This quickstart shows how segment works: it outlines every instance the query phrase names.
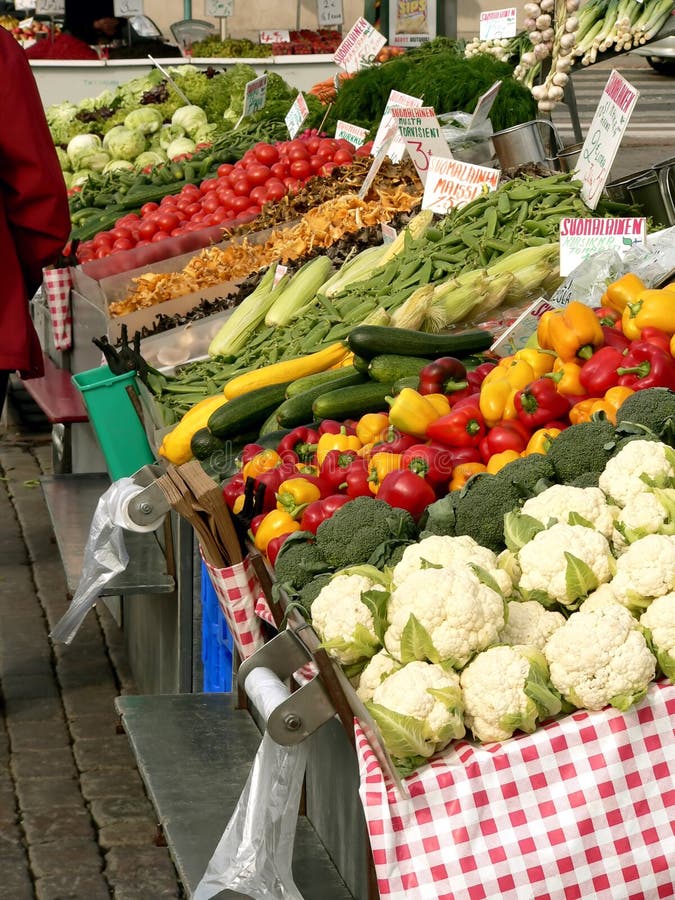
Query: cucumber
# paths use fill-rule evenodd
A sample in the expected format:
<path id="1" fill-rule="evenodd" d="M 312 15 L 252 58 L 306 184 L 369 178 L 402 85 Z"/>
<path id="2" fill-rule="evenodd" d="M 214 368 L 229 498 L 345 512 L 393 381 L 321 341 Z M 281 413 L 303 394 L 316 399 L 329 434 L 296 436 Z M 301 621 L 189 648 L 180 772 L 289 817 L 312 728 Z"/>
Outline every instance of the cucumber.
<path id="1" fill-rule="evenodd" d="M 225 438 L 233 438 L 249 430 L 260 426 L 283 401 L 289 382 L 285 382 L 280 384 L 270 385 L 256 389 L 230 400 L 211 414 L 208 421 L 208 428 L 216 437 Z"/>
<path id="2" fill-rule="evenodd" d="M 392 394 L 392 385 L 374 382 L 370 382 L 324 393 L 315 399 L 312 408 L 314 416 L 317 420 L 330 419 L 336 419 L 357 418 L 366 413 L 387 411 L 388 405 L 386 398 Z"/>
<path id="3" fill-rule="evenodd" d="M 360 325 L 352 329 L 347 338 L 349 349 L 357 355 L 370 360 L 377 355 L 388 354 L 423 357 L 431 359 L 443 356 L 460 356 L 487 349 L 492 345 L 493 337 L 489 332 L 478 329 L 456 334 L 432 334 L 396 327 L 369 325 Z"/>
<path id="4" fill-rule="evenodd" d="M 194 433 L 191 439 L 190 447 L 194 457 L 199 460 L 206 460 L 215 453 L 223 451 L 226 447 L 226 443 L 212 433 L 207 427 L 203 427 Z"/>
<path id="5" fill-rule="evenodd" d="M 395 396 L 401 392 L 405 388 L 410 388 L 418 391 L 419 383 L 419 376 L 409 376 L 407 377 L 399 378 L 392 386 L 392 395 Z"/>
<path id="6" fill-rule="evenodd" d="M 290 432 L 290 429 L 281 429 L 277 428 L 276 430 L 263 433 L 261 432 L 257 437 L 252 439 L 250 443 L 255 443 L 267 449 L 276 449 L 281 440 Z"/>
<path id="7" fill-rule="evenodd" d="M 368 368 L 368 373 L 373 380 L 383 383 L 393 383 L 404 377 L 417 377 L 422 369 L 429 364 L 429 359 L 413 356 L 390 354 L 384 354 L 373 357 Z"/>
<path id="8" fill-rule="evenodd" d="M 355 372 L 351 374 L 347 374 L 340 379 L 334 379 L 330 382 L 316 385 L 301 393 L 287 399 L 276 410 L 278 424 L 283 427 L 294 427 L 298 425 L 303 425 L 313 420 L 313 402 L 323 394 L 330 393 L 366 383 L 365 376 Z"/>
<path id="9" fill-rule="evenodd" d="M 332 369 L 299 378 L 292 382 L 288 387 L 286 391 L 286 397 L 289 399 L 308 390 L 320 385 L 325 385 L 329 391 L 331 382 L 339 381 L 343 378 L 349 375 L 354 376 L 358 374 L 352 365 L 339 368 Z M 361 383 L 355 381 L 352 383 Z"/>
<path id="10" fill-rule="evenodd" d="M 369 358 L 368 359 L 359 355 L 355 355 L 353 359 L 353 367 L 359 372 L 363 374 L 368 374 Z"/>
<path id="11" fill-rule="evenodd" d="M 276 407 L 260 426 L 257 437 L 253 442 L 258 443 L 257 438 L 265 438 L 268 434 L 277 432 L 280 426 L 277 417 L 277 413 L 278 407 Z"/>

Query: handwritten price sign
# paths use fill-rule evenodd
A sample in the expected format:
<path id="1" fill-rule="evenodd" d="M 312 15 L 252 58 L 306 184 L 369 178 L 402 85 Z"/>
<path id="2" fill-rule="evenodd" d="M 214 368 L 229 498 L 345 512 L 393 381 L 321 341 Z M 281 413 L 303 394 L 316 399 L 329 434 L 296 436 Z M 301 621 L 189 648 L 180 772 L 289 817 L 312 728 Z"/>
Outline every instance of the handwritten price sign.
<path id="1" fill-rule="evenodd" d="M 114 0 L 114 15 L 117 17 L 129 17 L 137 15 L 142 15 L 144 10 L 143 0 Z"/>
<path id="2" fill-rule="evenodd" d="M 382 47 L 387 43 L 386 38 L 381 34 L 364 18 L 360 17 L 355 23 L 337 49 L 334 55 L 334 63 L 349 73 L 353 73 L 366 66 L 371 65 Z"/>
<path id="3" fill-rule="evenodd" d="M 290 34 L 288 30 L 263 30 L 259 32 L 259 42 L 262 44 L 285 43 L 290 42 Z"/>
<path id="4" fill-rule="evenodd" d="M 372 151 L 373 155 L 377 155 L 390 128 L 397 125 L 396 121 L 390 112 L 394 107 L 417 108 L 422 107 L 423 100 L 392 89 L 390 94 L 376 134 Z M 399 163 L 407 151 L 405 141 L 396 133 L 390 143 L 388 154 L 393 163 Z"/>
<path id="5" fill-rule="evenodd" d="M 291 140 L 296 136 L 309 113 L 308 106 L 303 94 L 299 93 L 291 108 L 285 118 L 285 122 L 289 132 Z"/>
<path id="6" fill-rule="evenodd" d="M 480 13 L 479 35 L 481 40 L 485 40 L 514 37 L 517 32 L 517 17 L 516 8 L 503 9 L 486 11 Z"/>
<path id="7" fill-rule="evenodd" d="M 455 159 L 445 159 L 438 157 L 431 157 L 422 203 L 422 209 L 428 209 L 438 213 L 445 214 L 455 207 L 462 206 L 474 199 L 486 190 L 493 190 L 498 186 L 500 174 L 498 170 L 462 162 Z"/>
<path id="8" fill-rule="evenodd" d="M 231 17 L 233 15 L 234 7 L 234 0 L 205 0 L 205 15 L 212 17 L 227 18 Z"/>
<path id="9" fill-rule="evenodd" d="M 393 107 L 391 113 L 397 123 L 400 137 L 404 140 L 407 149 L 423 184 L 426 184 L 427 175 L 431 159 L 435 157 L 452 158 L 447 142 L 441 133 L 440 126 L 433 107 L 421 107 L 416 109 Z"/>
<path id="10" fill-rule="evenodd" d="M 342 24 L 343 20 L 342 0 L 317 0 L 317 17 L 319 27 L 327 27 Z"/>
<path id="11" fill-rule="evenodd" d="M 36 0 L 35 6 L 37 15 L 54 16 L 63 16 L 65 13 L 65 0 Z"/>

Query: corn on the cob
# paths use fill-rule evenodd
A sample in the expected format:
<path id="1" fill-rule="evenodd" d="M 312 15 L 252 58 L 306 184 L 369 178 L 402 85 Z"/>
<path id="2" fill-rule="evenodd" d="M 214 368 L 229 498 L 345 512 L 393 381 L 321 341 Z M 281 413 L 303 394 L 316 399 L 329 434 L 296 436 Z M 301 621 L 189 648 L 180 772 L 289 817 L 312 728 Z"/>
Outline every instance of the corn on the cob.
<path id="1" fill-rule="evenodd" d="M 380 261 L 385 251 L 385 244 L 367 248 L 356 255 L 342 266 L 322 287 L 320 293 L 330 298 L 351 284 L 368 277 L 376 267 L 380 266 Z"/>
<path id="2" fill-rule="evenodd" d="M 273 304 L 269 307 L 265 316 L 265 325 L 276 327 L 285 325 L 295 317 L 303 307 L 314 298 L 319 290 L 329 277 L 332 271 L 332 263 L 328 257 L 322 255 L 316 257 L 301 267 L 295 274 L 281 295 L 277 296 Z"/>
<path id="3" fill-rule="evenodd" d="M 433 212 L 425 210 L 420 212 L 412 218 L 406 227 L 400 231 L 396 238 L 386 247 L 380 260 L 378 266 L 382 266 L 403 251 L 406 241 L 406 235 L 408 235 L 407 240 L 419 238 L 427 229 L 430 225 L 433 218 Z"/>
<path id="4" fill-rule="evenodd" d="M 285 275 L 276 287 L 273 286 L 276 265 L 271 265 L 256 288 L 232 313 L 223 324 L 209 345 L 208 352 L 210 356 L 235 354 L 245 346 L 250 336 L 263 320 L 268 310 L 287 285 L 289 278 Z"/>

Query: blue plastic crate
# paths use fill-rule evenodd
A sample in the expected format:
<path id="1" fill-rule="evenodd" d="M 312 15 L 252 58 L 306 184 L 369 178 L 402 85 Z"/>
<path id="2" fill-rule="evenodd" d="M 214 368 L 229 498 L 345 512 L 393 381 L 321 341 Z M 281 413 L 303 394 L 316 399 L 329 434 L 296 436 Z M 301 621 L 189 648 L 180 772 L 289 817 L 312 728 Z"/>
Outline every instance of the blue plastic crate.
<path id="1" fill-rule="evenodd" d="M 207 569 L 202 562 L 201 569 L 202 638 L 203 688 L 203 692 L 231 692 L 233 683 L 233 639 L 219 604 L 217 596 L 211 583 Z"/>

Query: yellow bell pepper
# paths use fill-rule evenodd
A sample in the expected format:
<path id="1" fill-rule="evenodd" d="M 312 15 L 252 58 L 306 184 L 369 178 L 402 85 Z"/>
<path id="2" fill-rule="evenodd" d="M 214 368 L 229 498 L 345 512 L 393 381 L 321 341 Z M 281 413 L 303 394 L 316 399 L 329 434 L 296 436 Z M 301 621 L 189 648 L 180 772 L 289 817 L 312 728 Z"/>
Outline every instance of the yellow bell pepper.
<path id="1" fill-rule="evenodd" d="M 293 519 L 297 519 L 308 504 L 321 498 L 321 491 L 317 485 L 302 477 L 286 479 L 279 487 L 276 495 L 277 499 L 276 508 L 288 512 Z"/>
<path id="2" fill-rule="evenodd" d="M 196 432 L 206 427 L 211 413 L 228 401 L 221 394 L 201 400 L 187 411 L 173 429 L 165 434 L 159 449 L 159 454 L 173 464 L 180 465 L 189 461 L 193 456 L 191 449 L 191 440 Z"/>
<path id="3" fill-rule="evenodd" d="M 523 389 L 535 379 L 534 372 L 531 365 L 524 359 L 517 359 L 513 356 L 508 363 L 500 364 L 488 374 L 481 386 L 479 402 L 480 410 L 487 425 L 491 428 L 503 419 L 515 418 L 517 414 L 514 402 L 515 395 L 518 391 Z"/>
<path id="4" fill-rule="evenodd" d="M 452 477 L 449 483 L 449 491 L 460 490 L 473 475 L 487 471 L 485 464 L 474 462 L 458 464 L 452 471 Z"/>
<path id="5" fill-rule="evenodd" d="M 346 433 L 346 429 L 342 429 L 340 433 L 324 433 L 319 439 L 317 446 L 317 460 L 320 466 L 322 464 L 327 454 L 332 450 L 339 450 L 343 452 L 350 450 L 357 451 L 361 449 L 362 443 L 357 435 L 350 435 Z"/>
<path id="6" fill-rule="evenodd" d="M 265 553 L 269 543 L 273 538 L 300 530 L 300 526 L 299 522 L 295 520 L 285 510 L 274 509 L 268 513 L 260 523 L 254 537 L 254 542 L 255 546 L 260 552 Z"/>
<path id="7" fill-rule="evenodd" d="M 608 286 L 603 296 L 601 305 L 609 307 L 621 313 L 628 304 L 635 302 L 639 294 L 647 288 L 639 277 L 632 273 L 627 273 L 617 280 Z"/>
<path id="8" fill-rule="evenodd" d="M 521 457 L 521 454 L 514 450 L 509 449 L 493 455 L 490 458 L 487 463 L 486 469 L 489 474 L 495 474 L 501 470 L 505 466 L 512 461 Z"/>
<path id="9" fill-rule="evenodd" d="M 533 433 L 525 449 L 521 456 L 528 456 L 534 454 L 545 454 L 553 440 L 561 433 L 561 429 L 555 428 L 540 428 Z"/>
<path id="10" fill-rule="evenodd" d="M 356 426 L 356 433 L 362 445 L 373 444 L 378 441 L 382 440 L 389 426 L 389 416 L 385 413 L 367 413 L 360 418 Z"/>
<path id="11" fill-rule="evenodd" d="M 386 475 L 401 468 L 402 454 L 383 452 L 378 452 L 371 457 L 368 463 L 368 477 L 370 489 L 373 494 L 377 494 L 380 486 Z"/>
<path id="12" fill-rule="evenodd" d="M 535 348 L 523 348 L 514 354 L 515 360 L 524 360 L 531 365 L 535 379 L 553 371 L 556 358 L 550 351 L 545 351 Z"/>
<path id="13" fill-rule="evenodd" d="M 389 415 L 389 423 L 400 431 L 421 439 L 425 437 L 427 426 L 449 412 L 449 403 L 444 413 L 437 408 L 436 404 L 441 402 L 430 399 L 440 395 L 422 395 L 412 388 L 405 388 L 392 400 Z"/>
<path id="14" fill-rule="evenodd" d="M 437 413 L 439 418 L 450 413 L 450 399 L 444 394 L 427 394 L 429 395 L 424 395 L 426 400 L 433 406 Z"/>
<path id="15" fill-rule="evenodd" d="M 271 469 L 275 468 L 282 463 L 282 459 L 278 453 L 270 448 L 259 452 L 246 463 L 242 470 L 242 475 L 245 481 L 249 477 L 255 478 L 261 474 Z"/>
<path id="16" fill-rule="evenodd" d="M 591 308 L 578 301 L 572 301 L 562 310 L 552 310 L 545 313 L 539 320 L 537 331 L 537 339 L 541 348 L 552 350 L 565 361 L 572 361 L 577 357 L 588 358 L 595 349 L 603 345 L 604 337 L 599 319 Z"/>
<path id="17" fill-rule="evenodd" d="M 643 328 L 652 327 L 657 328 L 671 335 L 675 334 L 675 301 L 672 290 L 660 289 L 662 290 L 644 290 L 637 297 L 634 303 L 628 304 L 624 309 L 622 315 L 622 327 L 624 334 L 632 340 L 639 339 Z"/>
<path id="18" fill-rule="evenodd" d="M 559 358 L 556 358 L 553 368 L 553 379 L 556 383 L 556 388 L 559 393 L 565 395 L 580 396 L 586 393 L 585 389 L 580 381 L 581 366 L 574 362 L 566 362 Z"/>

